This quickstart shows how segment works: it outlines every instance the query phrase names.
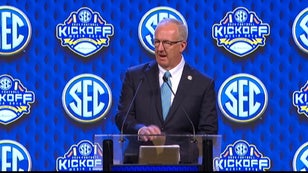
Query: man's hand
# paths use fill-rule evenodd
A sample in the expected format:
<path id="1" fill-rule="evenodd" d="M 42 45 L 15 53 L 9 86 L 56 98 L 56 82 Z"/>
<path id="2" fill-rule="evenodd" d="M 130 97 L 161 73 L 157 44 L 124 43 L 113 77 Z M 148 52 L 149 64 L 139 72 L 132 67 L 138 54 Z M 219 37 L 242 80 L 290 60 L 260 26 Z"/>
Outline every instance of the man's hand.
<path id="1" fill-rule="evenodd" d="M 139 140 L 144 141 L 146 141 L 144 142 L 151 140 L 149 141 L 153 141 L 156 137 L 155 135 L 161 135 L 161 131 L 160 128 L 155 125 L 151 125 L 149 126 L 145 126 L 139 129 L 138 133 L 139 137 Z"/>

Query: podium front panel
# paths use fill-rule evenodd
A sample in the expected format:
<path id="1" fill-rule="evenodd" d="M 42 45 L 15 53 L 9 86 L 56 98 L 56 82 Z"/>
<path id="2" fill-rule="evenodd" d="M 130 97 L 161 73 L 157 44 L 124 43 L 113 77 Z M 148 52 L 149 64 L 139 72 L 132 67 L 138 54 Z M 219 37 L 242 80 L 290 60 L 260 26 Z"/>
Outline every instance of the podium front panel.
<path id="1" fill-rule="evenodd" d="M 213 166 L 213 158 L 218 157 L 221 152 L 221 135 L 156 135 L 146 136 L 153 139 L 150 141 L 142 141 L 141 136 L 124 134 L 126 135 L 110 134 L 96 134 L 94 137 L 94 143 L 98 144 L 103 150 L 103 154 L 97 154 L 96 157 L 101 158 L 103 164 L 102 168 L 96 168 L 96 170 L 111 171 L 136 171 L 141 170 L 145 171 L 150 170 L 175 171 L 179 170 L 196 171 L 200 170 L 217 171 Z"/>

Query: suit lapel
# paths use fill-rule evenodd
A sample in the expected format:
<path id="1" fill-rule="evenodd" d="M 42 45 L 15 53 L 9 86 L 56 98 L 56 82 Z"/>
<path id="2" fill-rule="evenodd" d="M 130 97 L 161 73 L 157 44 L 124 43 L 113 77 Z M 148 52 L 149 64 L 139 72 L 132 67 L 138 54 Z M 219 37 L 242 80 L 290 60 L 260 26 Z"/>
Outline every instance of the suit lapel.
<path id="1" fill-rule="evenodd" d="M 183 101 L 185 98 L 188 92 L 191 88 L 192 76 L 191 69 L 187 64 L 185 64 L 181 78 L 179 83 L 178 88 L 171 107 L 168 115 L 166 121 L 175 115 L 175 111 L 179 108 L 180 104 L 184 102 Z"/>
<path id="2" fill-rule="evenodd" d="M 161 96 L 160 91 L 159 80 L 158 75 L 159 77 L 159 72 L 157 63 L 151 63 L 150 66 L 149 70 L 146 74 L 146 77 L 149 83 L 148 82 L 148 86 L 150 89 L 151 93 L 151 97 L 153 97 L 154 103 L 155 108 L 157 113 L 156 114 L 161 121 L 163 122 L 162 111 Z"/>

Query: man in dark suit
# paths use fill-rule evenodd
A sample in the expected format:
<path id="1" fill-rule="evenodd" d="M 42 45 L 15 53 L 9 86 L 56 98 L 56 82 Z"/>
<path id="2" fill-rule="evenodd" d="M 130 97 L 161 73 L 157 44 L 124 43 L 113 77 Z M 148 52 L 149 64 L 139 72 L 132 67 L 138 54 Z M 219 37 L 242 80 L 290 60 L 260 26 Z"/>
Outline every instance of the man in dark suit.
<path id="1" fill-rule="evenodd" d="M 127 70 L 123 84 L 117 113 L 115 118 L 117 126 L 123 134 L 137 134 L 141 136 L 137 141 L 135 148 L 142 144 L 150 144 L 154 138 L 151 134 L 179 134 L 183 135 L 188 134 L 218 134 L 218 125 L 216 105 L 216 94 L 214 88 L 214 81 L 210 78 L 187 64 L 182 54 L 187 45 L 188 30 L 186 25 L 176 19 L 166 18 L 159 22 L 156 28 L 153 43 L 155 47 L 155 61 L 132 67 Z M 195 144 L 190 146 L 190 142 L 175 138 L 166 139 L 165 144 L 179 144 L 181 148 L 181 163 L 187 163 L 196 162 L 198 153 Z M 161 90 L 162 84 L 170 80 L 172 85 L 169 85 L 169 89 L 173 92 L 171 96 L 171 105 L 166 117 L 163 117 Z M 169 79 L 163 77 L 166 71 L 170 72 L 171 76 Z M 129 111 L 131 101 L 132 105 Z M 130 141 L 132 146 L 133 141 Z"/>

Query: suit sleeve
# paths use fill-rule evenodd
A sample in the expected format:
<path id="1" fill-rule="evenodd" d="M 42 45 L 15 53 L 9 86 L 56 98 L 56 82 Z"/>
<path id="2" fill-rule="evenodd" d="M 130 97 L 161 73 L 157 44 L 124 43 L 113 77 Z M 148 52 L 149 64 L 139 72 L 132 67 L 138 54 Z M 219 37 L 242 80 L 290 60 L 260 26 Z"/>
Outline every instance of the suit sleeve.
<path id="1" fill-rule="evenodd" d="M 136 90 L 137 87 L 140 82 L 140 78 L 134 78 L 133 71 L 130 69 L 128 69 L 125 74 L 124 80 L 121 91 L 119 101 L 118 108 L 117 112 L 115 116 L 115 121 L 118 128 L 121 132 L 122 126 L 123 128 L 123 133 L 126 134 L 137 134 L 138 130 L 143 126 L 142 124 L 138 124 L 135 118 L 135 104 L 133 100 Z M 130 104 L 132 104 L 131 106 L 130 108 Z M 134 75 L 137 76 L 139 75 Z M 127 118 L 126 116 L 127 113 Z"/>
<path id="2" fill-rule="evenodd" d="M 214 87 L 214 81 L 211 79 L 208 84 L 204 94 L 201 109 L 201 113 L 199 122 L 198 127 L 198 133 L 205 134 L 217 134 L 218 132 L 218 121 L 216 103 L 216 93 Z"/>

